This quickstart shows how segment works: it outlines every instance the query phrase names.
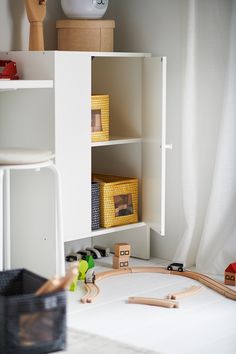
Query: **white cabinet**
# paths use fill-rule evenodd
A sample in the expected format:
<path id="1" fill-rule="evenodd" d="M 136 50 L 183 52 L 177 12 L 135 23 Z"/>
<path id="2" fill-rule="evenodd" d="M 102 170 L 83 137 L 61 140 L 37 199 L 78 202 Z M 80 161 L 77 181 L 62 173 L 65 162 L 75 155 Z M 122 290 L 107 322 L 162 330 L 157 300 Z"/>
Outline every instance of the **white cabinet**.
<path id="1" fill-rule="evenodd" d="M 1 59 L 11 59 L 16 61 L 19 73 L 24 80 L 13 83 L 0 81 L 0 89 L 21 88 L 23 90 L 0 92 L 0 146 L 18 146 L 48 148 L 55 152 L 55 162 L 61 174 L 62 183 L 63 215 L 65 242 L 89 237 L 93 237 L 97 243 L 112 243 L 118 240 L 131 242 L 134 255 L 149 258 L 149 228 L 163 236 L 165 232 L 165 167 L 166 143 L 166 58 L 153 58 L 150 54 L 136 53 L 101 53 L 48 51 L 50 52 L 13 52 L 0 54 Z M 137 176 L 139 180 L 139 223 L 95 231 L 91 231 L 91 172 L 130 176 Z M 33 219 L 36 224 L 27 223 L 27 215 L 18 217 L 17 202 L 15 200 L 15 222 L 15 244 L 19 245 L 23 242 L 27 246 L 27 238 L 34 237 L 39 239 L 35 241 L 41 252 L 51 252 L 53 258 L 54 222 L 52 211 L 40 212 L 41 202 L 38 203 L 38 217 Z M 105 142 L 91 143 L 91 93 L 110 94 L 110 140 Z M 45 193 L 50 187 L 49 177 L 45 175 L 45 180 L 40 185 L 50 206 L 49 193 Z M 19 199 L 22 180 L 14 179 Z M 27 181 L 28 188 L 32 184 L 30 174 Z M 34 210 L 27 210 L 31 218 Z M 31 190 L 32 200 L 35 192 Z M 48 214 L 53 217 L 51 221 Z"/>

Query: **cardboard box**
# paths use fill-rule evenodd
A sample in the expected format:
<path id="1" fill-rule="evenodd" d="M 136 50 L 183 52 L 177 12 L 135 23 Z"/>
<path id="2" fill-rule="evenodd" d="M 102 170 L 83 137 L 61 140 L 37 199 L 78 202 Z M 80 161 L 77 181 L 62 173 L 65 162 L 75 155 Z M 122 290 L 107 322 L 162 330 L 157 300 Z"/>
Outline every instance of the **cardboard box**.
<path id="1" fill-rule="evenodd" d="M 108 52 L 113 51 L 113 42 L 115 24 L 115 20 L 74 20 L 69 19 L 65 20 L 59 20 L 56 22 L 56 26 L 58 34 L 58 50 L 69 51 L 101 51 Z"/>

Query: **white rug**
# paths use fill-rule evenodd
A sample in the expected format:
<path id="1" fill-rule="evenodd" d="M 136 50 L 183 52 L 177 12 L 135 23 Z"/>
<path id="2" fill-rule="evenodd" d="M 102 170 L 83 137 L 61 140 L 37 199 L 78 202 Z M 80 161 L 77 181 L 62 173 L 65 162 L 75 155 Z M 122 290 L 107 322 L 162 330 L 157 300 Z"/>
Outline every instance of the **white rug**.
<path id="1" fill-rule="evenodd" d="M 58 352 L 58 354 L 76 354 L 80 353 L 93 354 L 157 354 L 157 352 L 152 351 L 130 346 L 120 342 L 116 341 L 100 336 L 91 334 L 92 333 L 81 332 L 76 330 L 70 329 L 68 332 L 68 348 L 66 351 Z"/>

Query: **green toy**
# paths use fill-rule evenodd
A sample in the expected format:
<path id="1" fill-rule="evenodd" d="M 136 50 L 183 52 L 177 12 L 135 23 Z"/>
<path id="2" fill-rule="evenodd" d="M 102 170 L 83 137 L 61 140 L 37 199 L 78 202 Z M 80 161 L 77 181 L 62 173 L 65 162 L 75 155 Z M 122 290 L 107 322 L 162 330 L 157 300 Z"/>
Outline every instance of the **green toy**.
<path id="1" fill-rule="evenodd" d="M 94 268 L 95 264 L 93 257 L 90 255 L 88 256 L 86 256 L 86 260 L 88 264 L 88 269 Z"/>
<path id="2" fill-rule="evenodd" d="M 69 290 L 70 291 L 74 292 L 75 291 L 77 290 L 77 275 L 74 280 L 71 284 Z"/>
<path id="3" fill-rule="evenodd" d="M 73 281 L 70 286 L 69 291 L 72 291 L 73 292 L 77 290 L 78 275 L 76 275 Z M 80 264 L 78 261 L 78 273 L 79 275 L 80 268 Z"/>
<path id="4" fill-rule="evenodd" d="M 86 256 L 86 260 L 80 260 L 78 263 L 78 277 L 77 275 L 71 284 L 69 290 L 73 292 L 77 290 L 78 284 L 78 280 L 85 280 L 86 278 L 86 274 L 87 270 L 94 267 L 94 261 L 92 256 Z"/>
<path id="5" fill-rule="evenodd" d="M 79 263 L 79 273 L 78 280 L 85 280 L 86 276 L 86 271 L 88 270 L 89 266 L 88 267 L 88 262 L 84 260 L 81 260 Z"/>

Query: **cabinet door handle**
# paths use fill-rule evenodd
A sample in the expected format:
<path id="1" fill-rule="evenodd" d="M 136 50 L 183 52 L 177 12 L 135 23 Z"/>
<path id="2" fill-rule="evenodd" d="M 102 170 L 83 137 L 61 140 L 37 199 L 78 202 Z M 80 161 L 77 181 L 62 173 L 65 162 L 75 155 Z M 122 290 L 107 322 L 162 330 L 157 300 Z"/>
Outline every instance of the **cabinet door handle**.
<path id="1" fill-rule="evenodd" d="M 173 144 L 166 144 L 165 146 L 165 150 L 166 149 L 172 150 L 173 148 Z"/>

